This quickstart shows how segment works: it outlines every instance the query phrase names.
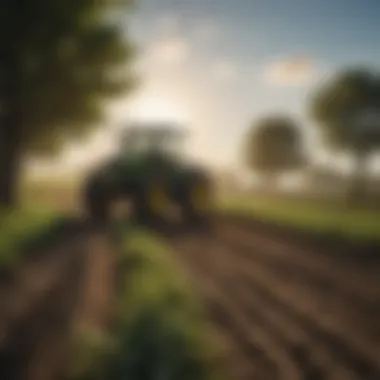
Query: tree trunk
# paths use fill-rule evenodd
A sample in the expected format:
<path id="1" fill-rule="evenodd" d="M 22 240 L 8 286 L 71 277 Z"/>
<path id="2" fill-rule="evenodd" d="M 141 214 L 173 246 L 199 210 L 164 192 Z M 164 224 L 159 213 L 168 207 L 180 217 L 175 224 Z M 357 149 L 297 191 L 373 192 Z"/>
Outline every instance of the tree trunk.
<path id="1" fill-rule="evenodd" d="M 12 208 L 17 206 L 18 200 L 19 181 L 20 175 L 19 171 L 20 167 L 21 143 L 20 129 L 21 123 L 21 114 L 18 100 L 19 91 L 18 82 L 20 77 L 17 62 L 17 53 L 15 49 L 16 43 L 11 43 L 2 49 L 0 58 L 4 75 L 4 80 L 2 88 L 0 118 L 0 208 Z"/>
<path id="2" fill-rule="evenodd" d="M 21 153 L 19 147 L 20 144 L 16 119 L 12 117 L 6 117 L 2 120 L 2 124 L 0 127 L 0 209 L 17 207 L 18 202 L 20 158 Z"/>

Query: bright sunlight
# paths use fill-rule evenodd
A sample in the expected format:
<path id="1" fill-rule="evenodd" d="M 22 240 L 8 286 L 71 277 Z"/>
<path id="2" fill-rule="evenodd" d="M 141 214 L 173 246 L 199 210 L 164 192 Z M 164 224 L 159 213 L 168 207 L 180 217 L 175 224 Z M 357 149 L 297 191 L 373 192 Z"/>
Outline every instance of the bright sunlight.
<path id="1" fill-rule="evenodd" d="M 135 120 L 139 121 L 148 122 L 154 121 L 155 122 L 167 122 L 174 123 L 182 125 L 187 124 L 188 120 L 187 114 L 181 104 L 179 104 L 171 100 L 160 99 L 159 97 L 147 97 L 143 96 L 133 103 L 130 108 L 130 117 Z"/>

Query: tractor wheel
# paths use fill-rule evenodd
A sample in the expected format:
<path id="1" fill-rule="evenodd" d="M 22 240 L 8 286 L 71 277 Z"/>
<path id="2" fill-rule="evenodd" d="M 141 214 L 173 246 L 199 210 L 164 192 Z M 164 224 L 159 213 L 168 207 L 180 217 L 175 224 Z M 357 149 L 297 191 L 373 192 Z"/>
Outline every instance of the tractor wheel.
<path id="1" fill-rule="evenodd" d="M 186 190 L 186 195 L 182 206 L 183 212 L 184 221 L 187 226 L 192 227 L 196 227 L 205 228 L 210 227 L 210 217 L 211 195 L 211 191 L 209 183 L 205 181 L 196 181 L 191 183 Z"/>
<path id="2" fill-rule="evenodd" d="M 165 218 L 167 211 L 170 206 L 170 201 L 167 195 L 167 192 L 164 186 L 159 183 L 153 183 L 139 191 L 134 198 L 134 203 L 135 217 L 137 222 L 141 224 L 152 226 L 159 226 L 165 222 Z"/>
<path id="3" fill-rule="evenodd" d="M 110 212 L 109 208 L 110 200 L 109 193 L 100 181 L 92 180 L 87 183 L 85 189 L 84 195 L 85 211 L 92 222 L 103 224 L 109 221 Z"/>

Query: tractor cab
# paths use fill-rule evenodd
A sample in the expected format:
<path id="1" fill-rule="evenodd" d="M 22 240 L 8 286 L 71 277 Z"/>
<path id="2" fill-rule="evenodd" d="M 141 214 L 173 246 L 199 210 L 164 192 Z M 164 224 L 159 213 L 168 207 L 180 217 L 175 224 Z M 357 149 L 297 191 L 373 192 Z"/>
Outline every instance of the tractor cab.
<path id="1" fill-rule="evenodd" d="M 175 126 L 156 124 L 141 124 L 131 126 L 122 132 L 121 147 L 122 151 L 129 154 L 137 153 L 140 154 L 151 154 L 163 156 L 174 156 L 179 157 L 184 150 L 185 131 Z"/>

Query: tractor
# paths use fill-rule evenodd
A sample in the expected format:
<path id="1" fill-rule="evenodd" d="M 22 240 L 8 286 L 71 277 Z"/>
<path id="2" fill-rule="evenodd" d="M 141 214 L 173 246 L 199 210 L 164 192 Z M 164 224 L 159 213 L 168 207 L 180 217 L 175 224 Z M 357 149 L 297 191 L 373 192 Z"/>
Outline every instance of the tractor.
<path id="1" fill-rule="evenodd" d="M 170 211 L 174 210 L 181 221 L 187 225 L 208 225 L 213 188 L 208 172 L 203 168 L 188 162 L 181 152 L 185 132 L 170 125 L 146 124 L 127 127 L 119 137 L 120 147 L 118 152 L 89 175 L 85 183 L 84 194 L 85 209 L 93 221 L 106 222 L 112 219 L 111 206 L 116 204 L 120 200 L 127 200 L 130 206 L 130 214 L 134 220 L 142 224 L 161 223 L 169 220 Z"/>

